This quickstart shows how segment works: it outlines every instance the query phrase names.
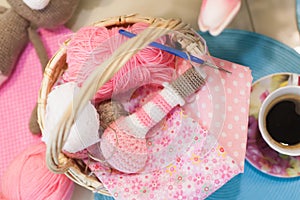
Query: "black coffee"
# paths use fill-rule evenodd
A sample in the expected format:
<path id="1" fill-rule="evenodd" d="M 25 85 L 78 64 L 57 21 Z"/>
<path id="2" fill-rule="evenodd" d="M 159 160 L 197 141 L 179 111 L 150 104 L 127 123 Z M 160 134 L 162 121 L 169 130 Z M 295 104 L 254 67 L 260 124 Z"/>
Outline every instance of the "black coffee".
<path id="1" fill-rule="evenodd" d="M 286 99 L 278 102 L 273 105 L 270 109 L 266 117 L 266 126 L 267 130 L 272 138 L 276 141 L 282 144 L 287 146 L 290 145 L 295 145 L 299 143 L 300 143 L 300 116 L 297 114 L 296 109 L 296 100 L 294 99 Z"/>

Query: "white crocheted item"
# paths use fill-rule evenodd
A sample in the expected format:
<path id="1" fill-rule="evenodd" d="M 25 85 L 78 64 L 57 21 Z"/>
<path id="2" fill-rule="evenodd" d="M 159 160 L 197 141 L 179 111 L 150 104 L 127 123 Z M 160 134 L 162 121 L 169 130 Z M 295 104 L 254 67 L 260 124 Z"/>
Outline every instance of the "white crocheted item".
<path id="1" fill-rule="evenodd" d="M 89 102 L 75 120 L 75 122 L 72 126 L 67 140 L 63 148 L 63 150 L 71 153 L 75 153 L 82 150 L 91 145 L 100 141 L 98 132 L 99 128 L 99 120 L 97 112 L 94 106 Z M 56 87 L 52 90 L 48 96 L 46 109 L 45 124 L 45 130 L 41 139 L 47 144 L 52 133 L 54 128 L 62 117 L 67 108 L 73 101 L 74 95 L 79 89 L 75 83 L 70 82 Z"/>
<path id="2" fill-rule="evenodd" d="M 24 3 L 33 10 L 41 10 L 43 9 L 49 4 L 50 0 L 23 0 Z"/>

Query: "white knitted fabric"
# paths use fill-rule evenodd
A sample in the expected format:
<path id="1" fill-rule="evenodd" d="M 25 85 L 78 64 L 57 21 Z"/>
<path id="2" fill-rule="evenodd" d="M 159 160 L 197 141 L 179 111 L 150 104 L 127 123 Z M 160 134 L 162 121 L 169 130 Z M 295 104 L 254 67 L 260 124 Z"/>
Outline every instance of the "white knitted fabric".
<path id="1" fill-rule="evenodd" d="M 99 128 L 99 120 L 97 112 L 94 106 L 89 102 L 84 108 L 83 110 L 75 120 L 75 122 L 72 127 L 68 138 L 63 148 L 66 152 L 74 153 L 80 151 L 93 144 L 100 141 L 98 132 Z M 45 130 L 43 134 L 42 139 L 47 145 L 49 138 L 54 129 L 66 110 L 66 109 L 72 102 L 74 98 L 74 93 L 79 90 L 79 89 L 75 83 L 70 82 L 65 84 L 55 87 L 48 96 L 46 109 L 45 124 Z"/>
<path id="2" fill-rule="evenodd" d="M 177 105 L 183 106 L 185 103 L 185 101 L 172 86 L 169 83 L 165 83 L 163 84 L 164 88 L 161 92 L 161 94 L 172 107 L 175 107 Z"/>
<path id="3" fill-rule="evenodd" d="M 154 103 L 150 101 L 151 102 L 148 102 L 145 106 L 144 104 L 143 108 L 145 111 L 153 121 L 156 125 L 160 120 L 161 122 L 161 119 L 165 117 L 166 113 L 157 105 Z"/>
<path id="4" fill-rule="evenodd" d="M 163 119 L 170 110 L 169 109 L 166 113 L 161 108 L 162 105 L 158 105 L 151 101 L 145 104 L 142 108 L 144 112 L 142 115 L 138 115 L 138 113 L 134 113 L 125 118 L 124 122 L 126 123 L 126 127 L 129 128 L 128 134 L 138 138 L 145 138 L 145 136 L 150 129 L 156 124 Z M 169 84 L 165 83 L 164 85 L 165 87 L 159 94 L 158 98 L 159 97 L 163 98 L 171 107 L 172 108 L 180 104 L 180 105 L 184 105 L 185 100 L 181 98 L 174 90 Z M 143 120 L 145 120 L 140 118 L 144 116 L 151 119 L 152 123 L 151 122 L 149 126 L 144 125 Z M 140 113 L 140 110 L 136 111 Z M 153 98 L 157 98 L 157 95 L 156 97 Z"/>
<path id="5" fill-rule="evenodd" d="M 142 124 L 138 117 L 134 114 L 125 117 L 123 121 L 119 123 L 116 123 L 118 127 L 122 127 L 124 129 L 125 126 L 127 131 L 126 133 L 133 136 L 137 138 L 144 138 L 148 131 L 148 128 Z"/>
<path id="6" fill-rule="evenodd" d="M 49 4 L 50 0 L 23 0 L 24 3 L 29 7 L 34 10 L 41 10 L 43 9 Z"/>

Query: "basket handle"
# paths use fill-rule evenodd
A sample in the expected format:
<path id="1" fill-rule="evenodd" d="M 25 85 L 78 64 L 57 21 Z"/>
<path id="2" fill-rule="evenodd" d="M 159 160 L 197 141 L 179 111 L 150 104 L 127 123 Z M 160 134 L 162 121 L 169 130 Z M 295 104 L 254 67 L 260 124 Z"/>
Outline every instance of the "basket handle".
<path id="1" fill-rule="evenodd" d="M 64 173 L 67 171 L 71 164 L 65 156 L 61 153 L 63 145 L 68 137 L 68 135 L 77 115 L 94 95 L 97 90 L 113 77 L 113 76 L 128 60 L 140 50 L 156 39 L 170 32 L 189 28 L 189 25 L 184 23 L 178 19 L 166 19 L 156 18 L 149 27 L 142 32 L 136 37 L 131 39 L 124 43 L 113 53 L 111 57 L 102 63 L 101 66 L 96 68 L 86 80 L 78 93 L 74 98 L 74 102 L 67 107 L 63 116 L 54 130 L 49 139 L 49 143 L 46 150 L 47 164 L 50 170 L 56 173 Z"/>

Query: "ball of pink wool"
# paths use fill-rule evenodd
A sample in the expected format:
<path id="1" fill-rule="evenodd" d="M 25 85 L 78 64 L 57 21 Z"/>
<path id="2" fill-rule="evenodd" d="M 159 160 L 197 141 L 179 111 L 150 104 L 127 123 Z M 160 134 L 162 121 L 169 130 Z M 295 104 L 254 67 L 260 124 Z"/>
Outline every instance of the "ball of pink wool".
<path id="1" fill-rule="evenodd" d="M 4 196 L 0 193 L 0 200 L 7 200 Z"/>
<path id="2" fill-rule="evenodd" d="M 31 146 L 15 158 L 6 171 L 3 176 L 2 183 L 2 191 L 4 199 L 11 200 L 25 200 L 29 199 L 40 200 L 56 200 L 60 199 L 67 200 L 71 199 L 74 187 L 74 183 L 63 174 L 55 174 L 48 169 L 46 165 L 46 160 L 45 156 L 46 146 L 43 142 L 39 143 L 39 144 Z"/>
<path id="3" fill-rule="evenodd" d="M 67 62 L 69 67 L 63 75 L 63 81 L 66 82 L 74 81 L 80 86 L 95 69 L 98 66 L 112 55 L 114 51 L 129 39 L 119 34 L 120 27 L 113 27 L 109 29 L 105 27 L 84 27 L 77 32 L 72 38 L 67 49 Z M 116 73 L 114 77 L 100 88 L 95 95 L 96 102 L 111 98 L 116 93 L 126 91 L 135 87 L 141 83 L 146 83 L 155 79 L 158 84 L 171 80 L 175 63 L 174 55 L 168 53 L 156 48 L 148 46 L 140 51 L 134 56 Z M 124 29 L 137 34 L 149 26 L 148 24 L 142 23 L 137 23 Z M 163 37 L 157 40 L 157 42 L 164 44 L 167 38 Z M 138 68 L 143 68 L 143 70 L 135 70 Z M 119 86 L 123 86 L 120 89 Z"/>

